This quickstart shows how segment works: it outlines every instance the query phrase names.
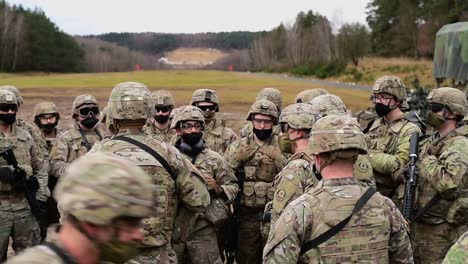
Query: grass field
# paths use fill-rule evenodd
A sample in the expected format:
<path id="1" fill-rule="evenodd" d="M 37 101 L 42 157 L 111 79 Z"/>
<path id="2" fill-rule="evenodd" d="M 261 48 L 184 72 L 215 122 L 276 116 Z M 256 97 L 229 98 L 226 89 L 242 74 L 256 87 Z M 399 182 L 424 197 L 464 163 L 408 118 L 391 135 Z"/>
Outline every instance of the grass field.
<path id="1" fill-rule="evenodd" d="M 247 73 L 212 71 L 180 71 L 149 71 L 114 73 L 84 74 L 48 74 L 42 73 L 20 74 L 0 74 L 0 83 L 4 85 L 9 84 L 19 88 L 25 100 L 25 105 L 20 111 L 20 115 L 27 120 L 32 120 L 32 113 L 35 104 L 42 101 L 51 101 L 57 104 L 62 117 L 62 123 L 69 124 L 70 120 L 71 105 L 75 97 L 80 94 L 89 93 L 96 96 L 101 106 L 105 106 L 112 87 L 120 82 L 129 81 L 135 81 L 145 83 L 151 90 L 164 89 L 171 91 L 175 98 L 177 105 L 187 104 L 194 90 L 200 88 L 208 88 L 216 90 L 220 97 L 221 112 L 231 113 L 226 118 L 232 119 L 232 125 L 236 128 L 241 127 L 241 121 L 247 112 L 258 91 L 265 87 L 275 87 L 283 93 L 284 106 L 292 103 L 297 93 L 305 89 L 319 88 L 316 86 L 296 81 L 269 78 Z M 352 111 L 357 111 L 370 105 L 368 98 L 370 92 L 348 89 L 340 89 L 332 87 L 322 87 L 340 96 Z"/>

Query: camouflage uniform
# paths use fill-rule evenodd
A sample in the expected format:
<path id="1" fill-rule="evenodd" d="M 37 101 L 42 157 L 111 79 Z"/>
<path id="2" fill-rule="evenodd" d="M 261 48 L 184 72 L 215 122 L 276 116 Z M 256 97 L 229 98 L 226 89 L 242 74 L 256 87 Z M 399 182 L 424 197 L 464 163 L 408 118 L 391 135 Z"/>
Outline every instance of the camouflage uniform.
<path id="1" fill-rule="evenodd" d="M 423 209 L 437 194 L 436 202 L 420 217 L 415 220 L 412 224 L 411 230 L 415 259 L 419 263 L 440 263 L 451 246 L 467 229 L 468 187 L 468 126 L 464 125 L 442 136 L 436 131 L 431 136 L 421 143 L 420 154 L 418 165 L 418 198 L 416 208 Z M 457 89 L 444 87 L 432 90 L 427 99 L 429 103 L 441 104 L 454 114 L 461 116 L 466 115 L 468 103 L 463 93 Z"/>
<path id="2" fill-rule="evenodd" d="M 327 179 L 320 181 L 316 188 L 308 191 L 286 207 L 271 232 L 264 250 L 264 263 L 409 263 L 413 263 L 411 247 L 403 217 L 392 202 L 378 193 L 374 194 L 367 202 L 361 210 L 356 213 L 342 230 L 325 242 L 301 254 L 301 247 L 307 242 L 315 238 L 328 230 L 350 215 L 356 202 L 366 190 L 353 176 L 347 178 Z M 324 117 L 316 122 L 312 131 L 310 146 L 311 153 L 315 155 L 328 152 L 332 156 L 346 156 L 350 159 L 349 154 L 366 153 L 364 137 L 356 120 L 346 116 L 341 115 Z"/>
<path id="3" fill-rule="evenodd" d="M 57 139 L 51 150 L 50 158 L 51 174 L 57 178 L 60 178 L 64 173 L 67 166 L 73 161 L 79 157 L 87 153 L 94 143 L 101 141 L 105 137 L 106 133 L 98 127 L 91 131 L 85 131 L 81 129 L 77 120 L 73 127 L 62 133 Z M 87 105 L 98 105 L 98 104 L 94 96 L 88 94 L 77 96 L 72 105 L 72 117 L 77 118 L 80 106 Z"/>
<path id="4" fill-rule="evenodd" d="M 243 188 L 240 193 L 239 202 L 235 207 L 235 211 L 239 218 L 238 241 L 236 256 L 236 262 L 240 264 L 249 263 L 259 263 L 261 260 L 261 250 L 264 244 L 260 230 L 260 225 L 265 205 L 273 199 L 273 193 L 272 183 L 274 178 L 282 169 L 285 163 L 285 159 L 280 150 L 278 144 L 278 137 L 272 133 L 269 139 L 265 140 L 263 145 L 258 145 L 255 141 L 253 132 L 249 136 L 236 140 L 226 151 L 225 158 L 229 166 L 233 169 L 240 180 L 238 175 L 245 173 L 243 184 Z M 252 120 L 253 114 L 262 114 L 272 116 L 276 124 L 278 112 L 276 107 L 272 102 L 265 100 L 258 100 L 252 106 L 247 116 L 247 120 Z"/>
<path id="5" fill-rule="evenodd" d="M 347 115 L 346 107 L 344 103 L 341 98 L 333 94 L 325 94 L 316 97 L 309 102 L 312 106 L 312 112 L 319 118 L 321 118 L 330 115 Z M 359 155 L 354 165 L 354 169 L 353 176 L 364 186 L 370 186 L 375 187 L 375 181 L 373 173 L 372 166 L 370 162 L 368 153 L 363 155 Z"/>
<path id="6" fill-rule="evenodd" d="M 144 128 L 144 132 L 149 135 L 153 137 L 158 137 L 158 139 L 164 142 L 170 142 L 176 134 L 173 128 L 172 130 L 170 122 L 169 122 L 167 127 L 163 129 L 158 128 L 155 123 L 154 117 L 148 119 Z M 152 93 L 151 96 L 156 107 L 157 106 L 162 106 L 174 108 L 175 104 L 174 100 L 172 96 L 168 91 L 164 90 L 159 90 Z"/>
<path id="7" fill-rule="evenodd" d="M 130 217 L 138 219 L 149 216 L 152 212 L 153 197 L 151 179 L 138 167 L 124 159 L 112 155 L 96 153 L 78 159 L 68 167 L 65 175 L 56 187 L 55 195 L 62 206 L 79 221 L 102 226 L 110 224 L 115 219 L 119 217 Z M 48 240 L 73 262 L 68 262 L 46 245 L 41 245 L 30 248 L 7 262 L 17 264 L 25 263 L 30 264 L 35 263 L 40 264 L 44 263 L 53 264 L 80 263 L 69 251 L 71 245 L 65 245 L 60 239 L 58 233 Z M 102 253 L 100 259 L 101 263 L 115 263 Z M 73 244 L 74 248 L 81 246 Z"/>
<path id="8" fill-rule="evenodd" d="M 302 91 L 296 95 L 295 102 L 298 103 L 308 103 L 313 99 L 318 96 L 326 94 L 328 94 L 328 92 L 326 89 L 320 88 L 316 88 L 314 89 L 310 89 Z"/>
<path id="9" fill-rule="evenodd" d="M 257 94 L 256 99 L 256 101 L 263 99 L 272 102 L 276 105 L 279 114 L 281 112 L 282 108 L 282 96 L 279 90 L 278 90 L 274 88 L 264 88 Z M 253 127 L 251 122 L 247 122 L 244 126 L 239 132 L 239 136 L 241 137 L 245 137 L 249 135 L 252 131 Z M 274 135 L 278 135 L 280 134 L 280 130 L 279 126 L 275 125 L 273 128 L 273 133 Z"/>
<path id="10" fill-rule="evenodd" d="M 140 245 L 142 252 L 131 263 L 176 263 L 176 257 L 171 244 L 171 237 L 176 241 L 184 240 L 191 225 L 184 226 L 188 230 L 174 229 L 174 220 L 178 209 L 193 212 L 203 212 L 210 201 L 209 195 L 202 179 L 194 169 L 193 165 L 174 147 L 158 140 L 147 136 L 143 131 L 144 120 L 151 116 L 154 112 L 154 106 L 148 88 L 141 83 L 125 82 L 115 86 L 111 93 L 108 104 L 109 113 L 108 118 L 112 118 L 118 134 L 111 139 L 107 139 L 101 144 L 93 146 L 92 152 L 110 152 L 132 161 L 144 169 L 147 174 L 152 177 L 155 200 L 154 215 L 143 220 L 143 227 L 145 235 Z M 124 136 L 138 141 L 153 149 L 165 159 L 175 174 L 173 178 L 160 162 L 147 152 L 135 145 L 119 140 L 114 140 L 120 136 Z M 132 128 L 119 127 L 126 122 L 133 122 Z M 141 122 L 141 128 L 135 127 L 136 122 Z"/>
<path id="11" fill-rule="evenodd" d="M 400 191 L 398 197 L 394 196 L 399 186 L 403 186 L 393 178 L 393 174 L 401 167 L 407 164 L 409 160 L 409 139 L 411 135 L 416 132 L 421 134 L 419 127 L 411 122 L 403 114 L 390 123 L 383 117 L 376 119 L 370 127 L 366 134 L 366 139 L 369 150 L 370 161 L 373 169 L 378 191 L 383 195 L 392 198 L 396 201 L 402 199 L 402 194 Z M 402 102 L 401 108 L 407 108 L 406 97 L 406 91 L 403 83 L 398 77 L 392 76 L 385 76 L 378 79 L 374 85 L 373 90 L 373 94 L 385 93 L 392 95 Z"/>
<path id="12" fill-rule="evenodd" d="M 13 241 L 13 249 L 17 253 L 40 242 L 40 236 L 38 223 L 32 215 L 30 207 L 25 197 L 24 191 L 17 192 L 15 189 L 14 183 L 6 181 L 0 181 L 0 216 L 2 220 L 0 226 L 0 256 L 4 256 L 8 247 L 10 236 Z M 9 135 L 0 134 L 0 147 L 5 148 L 12 148 L 14 154 L 17 160 L 19 167 L 25 171 L 27 178 L 36 177 L 39 183 L 39 188 L 36 194 L 36 199 L 44 203 L 50 195 L 47 185 L 47 174 L 45 170 L 45 164 L 43 156 L 29 133 L 14 124 L 13 124 Z M 17 104 L 17 100 L 15 94 L 6 90 L 0 90 L 0 103 L 5 104 Z M 4 169 L 13 169 L 7 163 L 5 159 L 0 158 L 0 166 Z"/>
<path id="13" fill-rule="evenodd" d="M 203 112 L 205 119 L 206 124 L 203 137 L 205 141 L 206 147 L 222 155 L 224 154 L 229 145 L 237 139 L 236 133 L 230 128 L 226 127 L 224 120 L 219 120 L 214 117 L 214 112 L 204 111 Z M 201 102 L 210 102 L 216 104 L 216 112 L 220 111 L 219 110 L 219 98 L 214 90 L 204 89 L 197 89 L 193 94 L 191 99 L 190 104 L 194 106 Z"/>
<path id="14" fill-rule="evenodd" d="M 57 123 L 60 118 L 57 108 L 55 104 L 51 102 L 41 102 L 36 105 L 33 112 L 34 122 L 41 132 L 42 137 L 46 142 L 47 149 L 49 153 L 50 153 L 52 146 L 54 143 L 57 137 L 59 137 L 63 132 L 63 131 L 59 126 L 55 127 L 52 131 L 48 133 L 42 129 L 41 124 L 39 120 L 39 116 L 41 115 L 50 114 L 56 114 L 57 118 Z"/>
<path id="15" fill-rule="evenodd" d="M 442 263 L 443 264 L 464 264 L 468 263 L 468 231 L 461 236 L 458 240 L 450 249 L 444 259 Z"/>
<path id="16" fill-rule="evenodd" d="M 224 159 L 221 155 L 207 148 L 202 145 L 189 148 L 188 144 L 182 145 L 181 138 L 175 145 L 192 163 L 202 174 L 206 178 L 214 178 L 218 186 L 222 190 L 216 189 L 212 189 L 209 185 L 207 186 L 210 192 L 211 200 L 210 204 L 207 209 L 207 216 L 212 209 L 217 211 L 220 207 L 225 210 L 225 217 L 227 218 L 229 204 L 231 204 L 236 197 L 239 190 L 236 178 Z M 218 246 L 217 232 L 222 229 L 223 221 L 217 222 L 209 221 L 208 217 L 203 218 L 198 217 L 193 225 L 190 235 L 184 243 L 174 244 L 178 257 L 179 263 L 198 263 L 202 264 L 207 263 L 222 263 Z M 174 117 L 172 125 L 172 129 L 177 129 L 185 121 L 197 121 L 204 125 L 204 117 L 202 112 L 199 108 L 191 106 L 186 106 L 183 110 L 178 112 Z M 187 221 L 180 220 L 185 226 L 190 219 L 186 219 Z"/>

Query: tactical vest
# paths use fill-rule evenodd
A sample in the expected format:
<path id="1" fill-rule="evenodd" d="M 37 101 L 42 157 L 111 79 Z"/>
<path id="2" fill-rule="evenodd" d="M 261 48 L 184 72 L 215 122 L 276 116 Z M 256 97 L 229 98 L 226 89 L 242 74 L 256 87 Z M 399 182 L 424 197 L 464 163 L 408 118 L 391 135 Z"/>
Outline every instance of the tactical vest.
<path id="1" fill-rule="evenodd" d="M 206 129 L 203 134 L 203 139 L 205 142 L 205 146 L 210 149 L 221 154 L 222 155 L 228 147 L 227 142 L 223 142 L 225 141 L 225 135 L 226 131 L 225 122 L 224 120 L 220 121 L 216 120 L 213 120 L 214 123 L 209 125 Z"/>
<path id="2" fill-rule="evenodd" d="M 454 201 L 441 198 L 434 205 L 430 207 L 428 211 L 416 220 L 431 224 L 438 224 L 446 222 L 455 223 L 466 223 L 467 206 L 468 199 L 467 172 L 460 172 L 465 174 L 461 177 L 464 182 L 464 188 L 460 197 Z M 440 155 L 447 150 L 448 147 L 455 143 L 459 139 L 468 137 L 468 126 L 464 126 L 457 129 L 450 134 L 443 138 L 438 139 L 433 142 L 426 142 L 420 151 L 420 157 L 423 158 L 428 155 L 433 155 L 439 159 Z M 425 177 L 418 177 L 419 182 L 418 195 L 418 210 L 425 206 L 437 193 L 436 189 L 432 186 Z M 463 219 L 454 219 L 462 215 Z"/>
<path id="3" fill-rule="evenodd" d="M 150 247 L 161 246 L 170 243 L 174 226 L 174 219 L 176 215 L 178 203 L 178 198 L 176 192 L 176 186 L 174 181 L 169 173 L 165 169 L 152 155 L 137 147 L 126 142 L 110 140 L 111 144 L 115 144 L 111 148 L 111 152 L 132 161 L 146 172 L 152 179 L 154 190 L 154 216 L 142 220 L 143 225 L 144 237 L 141 243 L 141 247 Z M 140 136 L 124 135 L 127 137 L 132 138 L 146 144 L 144 137 Z M 162 155 L 165 153 L 158 153 Z"/>
<path id="4" fill-rule="evenodd" d="M 89 151 L 87 147 L 91 148 L 93 144 L 102 140 L 104 135 L 101 130 L 95 129 L 94 131 L 86 132 L 82 131 L 83 134 L 81 134 L 79 128 L 74 127 L 70 131 L 70 143 L 69 150 L 67 158 L 67 162 L 71 162 L 84 155 Z M 90 146 L 86 146 L 87 143 Z"/>
<path id="5" fill-rule="evenodd" d="M 274 190 L 272 184 L 275 176 L 281 171 L 282 167 L 278 167 L 278 161 L 273 160 L 261 151 L 268 147 L 272 146 L 271 142 L 277 142 L 277 136 L 272 136 L 269 144 L 265 144 L 259 148 L 255 154 L 251 158 L 243 164 L 245 175 L 245 179 L 241 197 L 240 204 L 247 207 L 258 208 L 264 208 L 267 202 L 272 200 L 274 196 Z M 241 144 L 250 144 L 250 137 L 241 138 Z M 277 148 L 277 145 L 272 145 Z"/>
<path id="6" fill-rule="evenodd" d="M 383 199 L 376 199 L 374 195 L 366 204 L 363 209 L 356 213 L 345 227 L 334 236 L 327 241 L 321 244 L 316 248 L 310 250 L 301 256 L 298 263 L 388 263 L 389 259 L 388 250 L 388 244 L 391 228 L 389 219 L 385 212 L 385 205 Z M 303 237 L 303 241 L 310 241 L 328 230 L 350 215 L 357 201 L 363 193 L 359 192 L 362 188 L 356 186 L 326 186 L 318 187 L 313 193 L 318 200 L 318 204 L 315 206 L 313 224 L 312 230 L 307 230 Z M 355 195 L 351 198 L 342 191 L 336 192 L 338 188 L 350 190 L 356 188 L 352 191 Z"/>

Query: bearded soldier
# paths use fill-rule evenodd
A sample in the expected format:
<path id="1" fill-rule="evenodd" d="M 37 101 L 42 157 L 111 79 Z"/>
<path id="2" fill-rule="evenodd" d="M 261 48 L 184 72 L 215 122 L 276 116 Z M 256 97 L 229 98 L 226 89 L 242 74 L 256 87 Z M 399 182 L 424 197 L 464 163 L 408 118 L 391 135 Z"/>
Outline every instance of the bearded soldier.
<path id="1" fill-rule="evenodd" d="M 176 257 L 172 246 L 171 239 L 176 242 L 186 240 L 185 236 L 192 226 L 186 225 L 174 230 L 174 220 L 178 210 L 194 214 L 203 213 L 210 200 L 209 194 L 202 178 L 186 158 L 175 148 L 155 138 L 149 137 L 142 131 L 147 119 L 153 116 L 155 108 L 148 88 L 143 84 L 135 82 L 125 82 L 117 85 L 112 90 L 108 104 L 108 118 L 112 119 L 113 125 L 117 133 L 114 137 L 94 146 L 91 152 L 110 152 L 129 160 L 141 167 L 152 179 L 152 186 L 155 199 L 155 205 L 151 216 L 143 220 L 144 236 L 139 246 L 141 253 L 133 259 L 131 263 L 176 263 Z"/>
<path id="2" fill-rule="evenodd" d="M 199 108 L 192 106 L 186 106 L 175 115 L 171 127 L 177 131 L 179 139 L 174 146 L 182 152 L 202 174 L 207 183 L 211 198 L 210 204 L 204 217 L 197 217 L 194 221 L 191 232 L 186 242 L 175 245 L 176 250 L 178 254 L 179 263 L 223 263 L 221 259 L 217 241 L 217 231 L 222 230 L 222 226 L 228 215 L 228 207 L 234 200 L 239 190 L 236 178 L 224 159 L 220 154 L 205 147 L 203 139 L 202 140 L 205 125 L 203 113 Z M 184 219 L 182 225 L 192 224 L 189 219 Z"/>
<path id="3" fill-rule="evenodd" d="M 66 166 L 74 160 L 85 154 L 90 150 L 94 143 L 98 142 L 105 137 L 105 132 L 98 127 L 99 123 L 99 117 L 100 113 L 98 103 L 95 97 L 89 94 L 85 94 L 76 97 L 72 105 L 72 117 L 75 122 L 73 127 L 64 132 L 57 138 L 55 143 L 52 148 L 50 156 L 51 172 L 52 175 L 58 178 L 64 173 Z"/>
<path id="4" fill-rule="evenodd" d="M 314 189 L 308 191 L 286 207 L 272 229 L 266 246 L 264 250 L 264 263 L 279 263 L 283 264 L 294 263 L 413 263 L 411 246 L 403 217 L 391 200 L 377 193 L 372 187 L 366 188 L 360 185 L 353 176 L 353 164 L 359 154 L 366 154 L 364 136 L 356 120 L 345 115 L 336 116 L 332 115 L 318 120 L 312 130 L 310 140 L 310 151 L 315 157 L 315 165 L 323 178 Z"/>
<path id="5" fill-rule="evenodd" d="M 409 162 L 409 139 L 412 133 L 421 133 L 419 127 L 415 124 L 408 120 L 402 110 L 409 107 L 406 101 L 406 90 L 402 81 L 397 76 L 383 76 L 376 81 L 373 87 L 372 93 L 376 111 L 379 117 L 365 129 L 367 144 L 369 148 L 369 155 L 375 177 L 377 189 L 382 195 L 392 198 L 396 201 L 401 199 L 401 196 L 397 197 L 395 196 L 398 186 L 402 186 L 401 181 L 393 177 L 394 173 Z"/>
<path id="6" fill-rule="evenodd" d="M 49 242 L 29 249 L 8 261 L 8 263 L 17 264 L 46 263 L 50 264 L 81 263 L 97 264 L 102 263 L 123 263 L 130 259 L 138 253 L 137 246 L 143 235 L 140 225 L 142 219 L 151 215 L 154 201 L 151 179 L 145 172 L 133 163 L 114 155 L 99 153 L 95 153 L 79 158 L 66 168 L 66 172 L 59 182 L 55 191 L 55 195 L 63 208 L 69 213 L 57 233 L 50 237 Z"/>
<path id="7" fill-rule="evenodd" d="M 151 96 L 155 105 L 155 115 L 147 120 L 144 130 L 147 134 L 154 137 L 158 137 L 161 141 L 166 142 L 170 142 L 175 135 L 175 131 L 171 127 L 170 116 L 173 110 L 175 105 L 173 97 L 171 93 L 165 90 L 159 90 L 152 93 Z"/>
<path id="8" fill-rule="evenodd" d="M 445 87 L 432 90 L 427 98 L 431 111 L 427 117 L 427 123 L 434 128 L 433 134 L 422 142 L 418 166 L 418 187 L 417 211 L 413 212 L 411 229 L 413 246 L 415 253 L 415 262 L 420 263 L 440 263 L 450 247 L 467 229 L 468 194 L 468 127 L 462 123 L 463 118 L 467 113 L 468 103 L 464 93 L 455 88 Z"/>
<path id="9" fill-rule="evenodd" d="M 225 126 L 225 120 L 219 120 L 215 118 L 216 112 L 219 112 L 219 98 L 214 90 L 204 89 L 197 89 L 193 94 L 190 103 L 191 105 L 196 106 L 201 109 L 205 118 L 206 126 L 203 137 L 205 141 L 206 146 L 210 149 L 223 155 L 227 148 L 233 141 L 237 139 L 237 135 L 232 129 Z"/>
<path id="10" fill-rule="evenodd" d="M 262 236 L 260 230 L 261 221 L 265 205 L 273 199 L 273 192 L 272 183 L 274 178 L 282 169 L 285 163 L 285 159 L 278 145 L 278 137 L 273 134 L 273 126 L 277 124 L 278 118 L 278 112 L 275 104 L 267 100 L 257 100 L 251 107 L 246 119 L 252 123 L 253 131 L 247 136 L 237 140 L 231 144 L 225 154 L 225 158 L 229 165 L 235 172 L 238 179 L 241 192 L 234 208 L 235 212 L 239 219 L 238 234 L 238 241 L 237 250 L 235 254 L 236 261 L 240 264 L 249 263 L 257 263 L 261 262 L 261 252 L 263 245 Z"/>
<path id="11" fill-rule="evenodd" d="M 15 94 L 7 90 L 0 89 L 0 149 L 1 147 L 0 168 L 0 256 L 5 256 L 10 238 L 13 240 L 13 249 L 17 253 L 40 242 L 40 232 L 38 224 L 32 213 L 39 214 L 45 209 L 45 202 L 50 195 L 47 185 L 47 175 L 44 158 L 30 134 L 15 124 L 18 104 Z M 26 191 L 33 195 L 29 201 Z M 36 211 L 32 212 L 33 204 L 37 205 Z"/>

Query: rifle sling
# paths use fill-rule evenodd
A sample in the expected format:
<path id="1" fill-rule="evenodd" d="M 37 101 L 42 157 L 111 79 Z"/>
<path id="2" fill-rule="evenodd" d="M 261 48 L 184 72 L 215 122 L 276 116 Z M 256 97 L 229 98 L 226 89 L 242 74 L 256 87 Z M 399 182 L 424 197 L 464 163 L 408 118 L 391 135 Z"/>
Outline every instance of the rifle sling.
<path id="1" fill-rule="evenodd" d="M 173 170 L 165 159 L 158 153 L 156 151 L 145 144 L 134 139 L 128 137 L 122 136 L 118 136 L 111 139 L 114 140 L 120 140 L 136 146 L 140 148 L 145 151 L 156 159 L 164 168 L 170 175 L 174 181 L 175 182 L 177 177 Z"/>
<path id="2" fill-rule="evenodd" d="M 89 152 L 92 146 L 89 142 L 83 130 L 82 129 L 78 129 L 81 135 L 83 142 L 83 144 L 87 150 Z M 102 141 L 102 136 L 98 130 L 96 129 L 94 129 L 94 131 L 97 135 L 100 141 L 101 139 Z"/>
<path id="3" fill-rule="evenodd" d="M 366 190 L 366 191 L 359 199 L 356 203 L 350 215 L 339 223 L 317 237 L 305 243 L 301 248 L 300 255 L 301 255 L 325 242 L 331 238 L 344 228 L 350 220 L 353 215 L 362 209 L 362 208 L 367 202 L 375 193 L 377 191 L 371 187 Z"/>
<path id="4" fill-rule="evenodd" d="M 417 211 L 415 215 L 411 217 L 410 221 L 411 220 L 413 222 L 418 219 L 418 218 L 424 214 L 433 206 L 441 199 L 441 197 L 439 193 L 436 193 L 431 199 L 424 207 Z"/>

